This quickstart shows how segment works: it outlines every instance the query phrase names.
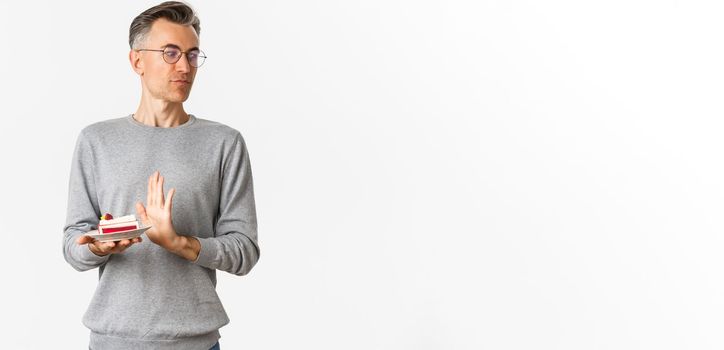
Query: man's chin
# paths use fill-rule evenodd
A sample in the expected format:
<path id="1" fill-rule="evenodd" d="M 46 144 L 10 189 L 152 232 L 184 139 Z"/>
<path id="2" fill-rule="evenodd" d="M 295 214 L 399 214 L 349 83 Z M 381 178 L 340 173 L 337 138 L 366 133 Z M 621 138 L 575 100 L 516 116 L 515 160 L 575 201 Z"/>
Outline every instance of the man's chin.
<path id="1" fill-rule="evenodd" d="M 169 102 L 176 103 L 180 103 L 184 102 L 188 99 L 189 95 L 190 94 L 173 94 L 169 96 L 166 96 L 165 100 Z"/>

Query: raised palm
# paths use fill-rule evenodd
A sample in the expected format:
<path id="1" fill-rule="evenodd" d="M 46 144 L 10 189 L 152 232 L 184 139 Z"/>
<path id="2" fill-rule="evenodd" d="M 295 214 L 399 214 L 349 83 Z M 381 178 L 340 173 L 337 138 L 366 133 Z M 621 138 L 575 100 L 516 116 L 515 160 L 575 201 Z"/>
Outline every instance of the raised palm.
<path id="1" fill-rule="evenodd" d="M 136 203 L 136 210 L 144 226 L 153 226 L 144 233 L 153 242 L 163 247 L 168 248 L 172 246 L 178 236 L 173 225 L 172 218 L 172 202 L 175 191 L 173 187 L 168 193 L 168 198 L 165 198 L 163 188 L 164 179 L 157 170 L 149 177 L 148 181 L 147 198 L 146 207 L 140 202 Z"/>

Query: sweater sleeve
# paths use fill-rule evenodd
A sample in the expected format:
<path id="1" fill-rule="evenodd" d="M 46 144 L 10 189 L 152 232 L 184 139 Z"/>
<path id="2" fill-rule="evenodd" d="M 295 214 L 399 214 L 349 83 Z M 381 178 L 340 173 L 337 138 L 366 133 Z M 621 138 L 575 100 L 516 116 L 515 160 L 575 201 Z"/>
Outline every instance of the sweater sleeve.
<path id="1" fill-rule="evenodd" d="M 236 139 L 229 155 L 225 161 L 221 182 L 220 202 L 214 237 L 208 238 L 197 237 L 201 246 L 199 254 L 195 263 L 208 268 L 222 270 L 238 276 L 246 275 L 255 266 L 260 256 L 260 251 L 257 239 L 257 224 L 252 175 L 249 156 L 245 143 L 241 134 L 237 133 Z"/>
<path id="2" fill-rule="evenodd" d="M 93 169 L 94 161 L 92 148 L 82 130 L 77 139 L 71 165 L 70 173 L 66 223 L 64 227 L 63 252 L 65 260 L 74 268 L 79 271 L 86 271 L 102 265 L 109 259 L 110 255 L 99 256 L 91 252 L 87 244 L 81 245 L 76 243 L 77 237 L 97 226 L 100 209 L 98 204 Z"/>

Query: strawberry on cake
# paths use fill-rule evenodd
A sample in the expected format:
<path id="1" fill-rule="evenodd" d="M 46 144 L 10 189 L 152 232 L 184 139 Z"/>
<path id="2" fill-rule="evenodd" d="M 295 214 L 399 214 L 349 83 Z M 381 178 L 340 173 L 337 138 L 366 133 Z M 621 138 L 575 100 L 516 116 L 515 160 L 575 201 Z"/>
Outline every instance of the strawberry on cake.
<path id="1" fill-rule="evenodd" d="M 113 218 L 111 214 L 107 213 L 100 217 L 100 221 L 98 227 L 98 232 L 101 234 L 107 234 L 134 230 L 140 228 L 141 226 L 133 214 L 117 218 Z"/>

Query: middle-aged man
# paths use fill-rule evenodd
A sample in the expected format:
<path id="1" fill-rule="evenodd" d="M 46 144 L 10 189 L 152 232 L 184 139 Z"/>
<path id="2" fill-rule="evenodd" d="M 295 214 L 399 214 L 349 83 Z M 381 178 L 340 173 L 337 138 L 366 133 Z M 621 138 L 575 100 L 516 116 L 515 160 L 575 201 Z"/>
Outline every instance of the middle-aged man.
<path id="1" fill-rule="evenodd" d="M 96 122 L 82 129 L 77 139 L 70 172 L 67 219 L 64 229 L 63 251 L 66 261 L 79 272 L 99 268 L 98 285 L 82 321 L 90 330 L 90 349 L 219 349 L 219 328 L 228 323 L 229 319 L 215 290 L 217 269 L 241 276 L 247 274 L 257 263 L 260 253 L 257 238 L 257 225 L 251 168 L 247 146 L 240 132 L 228 126 L 186 113 L 182 104 L 189 96 L 198 69 L 206 57 L 199 47 L 200 21 L 189 6 L 180 2 L 165 2 L 143 12 L 132 21 L 129 36 L 131 66 L 140 79 L 142 90 L 140 103 L 135 113 L 123 117 Z M 84 234 L 98 227 L 100 215 L 126 216 L 135 212 L 144 225 L 152 225 L 141 237 L 103 243 Z M 164 185 L 171 188 L 166 194 Z"/>

